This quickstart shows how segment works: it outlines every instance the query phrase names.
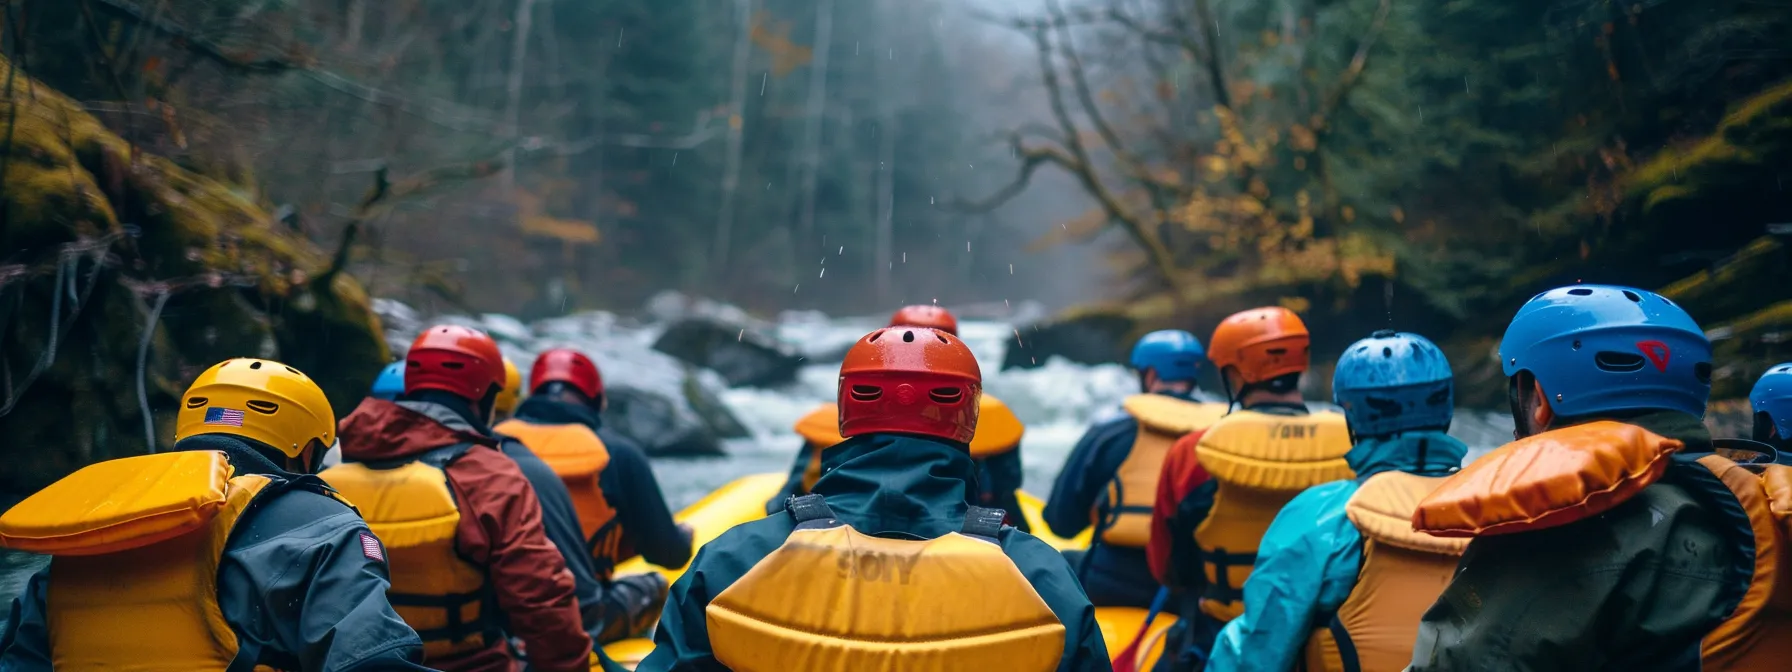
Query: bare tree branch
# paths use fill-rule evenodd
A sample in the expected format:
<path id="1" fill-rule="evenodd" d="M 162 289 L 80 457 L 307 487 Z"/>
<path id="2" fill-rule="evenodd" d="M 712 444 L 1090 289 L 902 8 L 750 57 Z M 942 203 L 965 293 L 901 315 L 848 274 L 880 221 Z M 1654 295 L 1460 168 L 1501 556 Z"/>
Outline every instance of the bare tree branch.
<path id="1" fill-rule="evenodd" d="M 1331 115 L 1355 86 L 1366 67 L 1367 58 L 1383 30 L 1391 10 L 1391 0 L 1381 0 L 1367 32 L 1360 43 L 1347 67 L 1340 75 L 1336 84 L 1323 100 L 1318 114 L 1320 123 L 1314 132 L 1323 132 L 1328 125 Z"/>

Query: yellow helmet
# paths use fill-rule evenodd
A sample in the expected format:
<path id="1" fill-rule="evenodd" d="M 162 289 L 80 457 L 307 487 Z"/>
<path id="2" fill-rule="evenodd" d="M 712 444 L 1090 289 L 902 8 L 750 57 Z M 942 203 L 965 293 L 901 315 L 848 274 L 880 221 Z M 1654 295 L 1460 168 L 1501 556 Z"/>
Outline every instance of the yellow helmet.
<path id="1" fill-rule="evenodd" d="M 506 356 L 503 360 L 505 372 L 504 387 L 496 397 L 494 403 L 494 412 L 499 414 L 510 415 L 519 404 L 522 384 L 522 380 L 519 368 Z"/>
<path id="2" fill-rule="evenodd" d="M 336 430 L 333 410 L 321 389 L 301 371 L 276 361 L 236 357 L 214 365 L 199 376 L 185 393 L 177 420 L 176 441 L 203 434 L 229 434 L 257 441 L 295 458 L 314 440 L 326 447 L 334 443 Z"/>

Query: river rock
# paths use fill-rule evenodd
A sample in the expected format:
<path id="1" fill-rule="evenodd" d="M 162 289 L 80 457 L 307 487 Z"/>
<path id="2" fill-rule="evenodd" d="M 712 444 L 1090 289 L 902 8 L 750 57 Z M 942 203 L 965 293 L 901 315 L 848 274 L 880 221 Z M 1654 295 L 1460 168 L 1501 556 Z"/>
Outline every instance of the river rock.
<path id="1" fill-rule="evenodd" d="M 1044 365 L 1052 356 L 1083 364 L 1126 363 L 1130 344 L 1129 340 L 1138 326 L 1132 318 L 1118 312 L 1089 311 L 1034 323 L 1017 329 L 1018 337 L 1007 349 L 1001 366 L 1004 370 L 1016 368 L 1035 368 Z"/>
<path id="2" fill-rule="evenodd" d="M 642 446 L 650 456 L 723 455 L 723 440 L 748 436 L 747 430 L 722 402 L 719 395 L 727 385 L 718 373 L 687 365 L 650 347 L 655 332 L 646 325 L 603 311 L 585 312 L 526 324 L 504 315 L 450 315 L 425 319 L 404 303 L 381 299 L 374 304 L 388 328 L 387 341 L 397 351 L 401 353 L 424 325 L 439 323 L 463 324 L 484 330 L 498 341 L 503 352 L 526 374 L 537 354 L 551 348 L 571 347 L 591 356 L 597 363 L 604 380 L 608 406 L 603 414 L 608 426 Z"/>
<path id="3" fill-rule="evenodd" d="M 803 361 L 802 355 L 755 326 L 705 317 L 693 317 L 679 320 L 667 327 L 653 345 L 653 349 L 689 364 L 716 371 L 732 386 L 770 387 L 794 382 Z"/>

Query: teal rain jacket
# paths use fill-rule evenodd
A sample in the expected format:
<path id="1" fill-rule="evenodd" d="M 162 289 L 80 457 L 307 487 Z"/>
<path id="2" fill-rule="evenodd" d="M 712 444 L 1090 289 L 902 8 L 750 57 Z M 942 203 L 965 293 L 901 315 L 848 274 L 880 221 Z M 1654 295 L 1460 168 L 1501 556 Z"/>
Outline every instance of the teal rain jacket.
<path id="1" fill-rule="evenodd" d="M 837 517 L 860 532 L 888 537 L 932 539 L 962 529 L 967 509 L 967 489 L 975 486 L 976 465 L 963 447 L 918 437 L 879 434 L 854 437 L 823 452 L 824 472 L 812 491 L 823 496 Z M 734 527 L 702 548 L 686 573 L 673 586 L 655 636 L 656 649 L 636 668 L 642 672 L 725 670 L 711 651 L 705 616 L 708 603 L 784 543 L 795 526 L 792 517 L 782 513 Z M 1065 627 L 1065 647 L 1060 671 L 1109 670 L 1110 662 L 1091 605 L 1067 563 L 1055 549 L 1030 535 L 1005 526 L 998 537 L 1002 548 Z"/>
<path id="2" fill-rule="evenodd" d="M 1244 614 L 1228 623 L 1219 635 L 1206 671 L 1260 670 L 1283 672 L 1294 669 L 1315 624 L 1323 623 L 1346 600 L 1354 588 L 1361 568 L 1363 537 L 1345 515 L 1345 506 L 1368 476 L 1395 470 L 1440 477 L 1461 466 L 1468 447 L 1445 433 L 1426 431 L 1360 441 L 1345 456 L 1359 478 L 1317 485 L 1296 496 L 1279 512 L 1260 545 L 1256 566 L 1244 586 Z"/>

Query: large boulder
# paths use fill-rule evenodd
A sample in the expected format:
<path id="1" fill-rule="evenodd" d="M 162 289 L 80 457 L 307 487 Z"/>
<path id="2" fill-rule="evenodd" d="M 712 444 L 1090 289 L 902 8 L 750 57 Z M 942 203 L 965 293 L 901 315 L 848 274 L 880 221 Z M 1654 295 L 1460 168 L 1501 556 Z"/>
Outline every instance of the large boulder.
<path id="1" fill-rule="evenodd" d="M 422 328 L 433 323 L 463 324 L 484 330 L 497 340 L 507 356 L 526 373 L 538 353 L 555 347 L 571 347 L 594 357 L 604 378 L 608 405 L 603 415 L 609 427 L 637 442 L 652 456 L 723 455 L 725 439 L 745 438 L 749 433 L 719 397 L 726 384 L 715 372 L 698 369 L 650 348 L 654 332 L 648 326 L 601 311 L 580 313 L 527 324 L 505 315 L 491 314 L 479 316 L 451 315 L 426 319 L 409 306 L 396 301 L 376 300 L 375 304 L 388 327 L 388 344 L 401 353 Z"/>
<path id="2" fill-rule="evenodd" d="M 794 382 L 803 363 L 803 356 L 767 333 L 752 326 L 705 317 L 694 317 L 680 320 L 667 327 L 653 345 L 654 349 L 686 363 L 715 371 L 731 386 L 770 387 Z"/>
<path id="3" fill-rule="evenodd" d="M 0 60 L 0 117 L 8 128 L 0 143 L 0 251 L 0 428 L 0 500 L 15 499 L 94 461 L 169 448 L 180 394 L 201 370 L 231 356 L 278 358 L 317 379 L 337 409 L 352 408 L 387 355 L 370 302 L 353 278 L 330 271 L 329 257 L 268 215 L 249 194 L 203 177 L 125 143 L 81 106 Z"/>

